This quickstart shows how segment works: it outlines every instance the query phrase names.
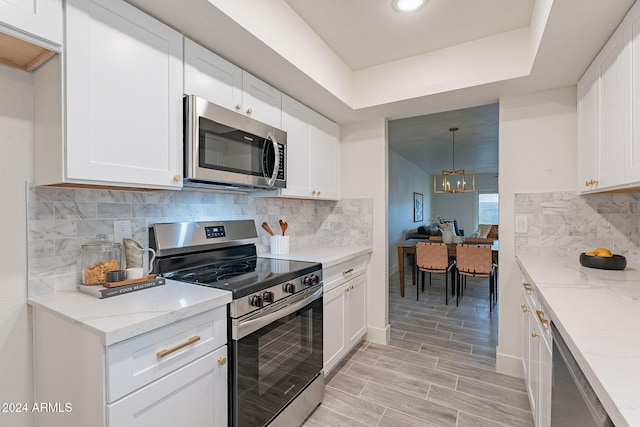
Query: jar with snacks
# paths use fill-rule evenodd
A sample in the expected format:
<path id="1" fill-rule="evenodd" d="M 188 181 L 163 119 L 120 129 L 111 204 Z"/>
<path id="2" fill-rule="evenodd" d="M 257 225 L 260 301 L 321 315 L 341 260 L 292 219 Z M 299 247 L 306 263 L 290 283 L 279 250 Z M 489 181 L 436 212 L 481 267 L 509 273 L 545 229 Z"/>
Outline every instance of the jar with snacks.
<path id="1" fill-rule="evenodd" d="M 95 241 L 82 245 L 82 254 L 81 258 L 82 266 L 82 285 L 97 285 L 106 282 L 106 272 L 121 269 L 121 244 L 111 242 L 106 235 L 97 235 Z"/>

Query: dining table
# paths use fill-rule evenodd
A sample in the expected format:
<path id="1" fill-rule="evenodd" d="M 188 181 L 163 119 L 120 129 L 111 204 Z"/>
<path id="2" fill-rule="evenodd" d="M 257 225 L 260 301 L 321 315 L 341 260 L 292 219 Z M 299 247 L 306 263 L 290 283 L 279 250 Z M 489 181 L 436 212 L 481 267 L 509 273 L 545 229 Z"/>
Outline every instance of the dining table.
<path id="1" fill-rule="evenodd" d="M 416 262 L 416 244 L 419 242 L 424 242 L 428 243 L 430 241 L 423 239 L 407 239 L 397 244 L 398 260 L 400 291 L 401 296 L 404 297 L 404 293 L 405 265 L 404 260 L 405 254 L 411 255 L 412 280 L 412 284 L 416 286 L 416 273 L 417 269 Z M 491 244 L 493 258 L 496 264 L 499 250 L 499 240 L 494 240 Z M 457 243 L 448 243 L 447 245 L 448 253 L 450 258 L 455 258 L 456 254 Z M 482 244 L 480 243 L 469 243 L 472 244 Z M 489 246 L 489 243 L 484 244 Z"/>

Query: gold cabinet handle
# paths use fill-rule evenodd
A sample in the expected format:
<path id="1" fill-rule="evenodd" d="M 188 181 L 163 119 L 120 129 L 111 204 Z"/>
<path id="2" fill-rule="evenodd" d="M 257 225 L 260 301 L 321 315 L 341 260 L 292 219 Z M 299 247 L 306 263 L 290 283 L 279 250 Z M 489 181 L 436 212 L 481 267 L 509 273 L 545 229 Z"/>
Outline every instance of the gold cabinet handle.
<path id="1" fill-rule="evenodd" d="M 523 304 L 521 304 L 522 311 L 524 312 L 528 312 L 528 307 Z"/>
<path id="2" fill-rule="evenodd" d="M 595 185 L 598 184 L 598 180 L 592 179 L 585 182 L 586 187 L 587 186 Z"/>
<path id="3" fill-rule="evenodd" d="M 218 359 L 218 365 L 222 366 L 226 364 L 227 360 L 227 358 L 223 356 Z"/>
<path id="4" fill-rule="evenodd" d="M 252 112 L 252 108 L 248 108 L 246 112 L 248 114 L 252 114 L 253 110 Z"/>
<path id="5" fill-rule="evenodd" d="M 549 326 L 550 322 L 549 320 L 545 318 L 545 314 L 544 311 L 540 310 L 536 310 L 536 313 L 542 324 L 546 326 Z"/>
<path id="6" fill-rule="evenodd" d="M 316 194 L 316 191 L 314 190 L 311 192 L 312 196 Z"/>
<path id="7" fill-rule="evenodd" d="M 243 104 L 240 103 L 236 104 L 235 108 L 236 110 L 240 110 L 242 109 L 242 105 Z"/>
<path id="8" fill-rule="evenodd" d="M 318 197 L 321 193 L 320 190 L 318 190 L 317 193 Z"/>
<path id="9" fill-rule="evenodd" d="M 341 274 L 346 275 L 354 271 L 354 269 L 352 268 L 349 269 L 342 272 L 344 273 Z"/>
<path id="10" fill-rule="evenodd" d="M 534 289 L 533 288 L 530 284 L 526 283 L 523 283 L 523 286 L 527 292 L 532 293 L 530 292 Z"/>
<path id="11" fill-rule="evenodd" d="M 174 347 L 169 349 L 165 349 L 157 352 L 157 357 L 162 358 L 177 351 L 198 341 L 201 339 L 200 336 L 195 335 L 184 342 Z"/>
<path id="12" fill-rule="evenodd" d="M 531 336 L 534 338 L 541 336 L 540 334 L 534 331 L 532 331 Z"/>
<path id="13" fill-rule="evenodd" d="M 173 180 L 176 182 L 178 182 L 182 180 L 182 176 L 180 174 L 176 174 L 175 176 L 174 174 Z"/>

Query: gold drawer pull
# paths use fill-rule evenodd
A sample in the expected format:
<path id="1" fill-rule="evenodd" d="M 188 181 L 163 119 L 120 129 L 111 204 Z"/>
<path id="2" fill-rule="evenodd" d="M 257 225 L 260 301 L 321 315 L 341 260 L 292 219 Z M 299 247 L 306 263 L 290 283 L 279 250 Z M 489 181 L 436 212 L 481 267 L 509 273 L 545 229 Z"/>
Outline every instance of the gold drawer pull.
<path id="1" fill-rule="evenodd" d="M 227 358 L 225 357 L 220 357 L 218 360 L 218 364 L 221 366 L 225 365 L 227 361 Z"/>
<path id="2" fill-rule="evenodd" d="M 531 335 L 532 335 L 533 339 L 534 338 L 541 336 L 540 334 L 534 331 L 533 331 Z"/>
<path id="3" fill-rule="evenodd" d="M 344 275 L 346 275 L 354 271 L 354 270 L 355 269 L 351 268 L 347 270 L 342 273 Z"/>
<path id="4" fill-rule="evenodd" d="M 190 338 L 186 341 L 174 347 L 169 349 L 165 349 L 158 352 L 157 351 L 157 356 L 161 358 L 162 358 L 181 349 L 194 343 L 200 340 L 200 336 L 197 336 L 197 335 Z"/>
<path id="5" fill-rule="evenodd" d="M 540 310 L 536 310 L 536 313 L 540 321 L 543 325 L 548 326 L 550 323 L 551 322 L 547 319 L 545 319 L 545 315 L 544 311 Z"/>
<path id="6" fill-rule="evenodd" d="M 522 311 L 524 312 L 528 312 L 528 309 L 526 305 L 522 304 L 521 305 Z"/>
<path id="7" fill-rule="evenodd" d="M 523 283 L 523 287 L 524 287 L 526 291 L 530 293 L 533 289 L 531 285 L 527 283 Z"/>

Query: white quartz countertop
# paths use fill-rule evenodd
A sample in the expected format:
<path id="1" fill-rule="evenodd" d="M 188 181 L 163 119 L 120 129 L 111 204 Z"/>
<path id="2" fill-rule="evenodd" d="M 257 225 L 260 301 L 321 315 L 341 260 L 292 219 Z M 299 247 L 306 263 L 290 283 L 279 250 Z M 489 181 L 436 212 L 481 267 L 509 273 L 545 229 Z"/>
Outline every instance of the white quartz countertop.
<path id="1" fill-rule="evenodd" d="M 267 253 L 260 255 L 261 257 L 294 260 L 301 261 L 318 262 L 322 263 L 324 269 L 340 263 L 372 252 L 372 248 L 363 246 L 337 246 L 335 247 L 311 247 L 294 250 L 287 254 L 280 254 L 276 255 Z"/>
<path id="2" fill-rule="evenodd" d="M 582 267 L 577 259 L 560 259 L 543 257 L 519 256 L 518 262 L 537 288 L 548 313 L 616 426 L 640 426 L 640 420 L 640 312 L 640 265 L 630 265 L 623 271 L 598 270 Z"/>
<path id="3" fill-rule="evenodd" d="M 232 292 L 168 280 L 165 285 L 150 288 L 123 295 L 102 299 L 78 292 L 66 292 L 29 298 L 28 303 L 38 309 L 43 309 L 75 323 L 99 336 L 103 345 L 107 346 L 183 319 L 229 303 L 232 298 Z"/>

